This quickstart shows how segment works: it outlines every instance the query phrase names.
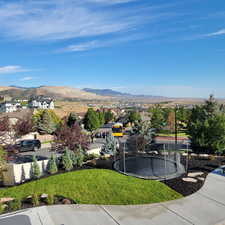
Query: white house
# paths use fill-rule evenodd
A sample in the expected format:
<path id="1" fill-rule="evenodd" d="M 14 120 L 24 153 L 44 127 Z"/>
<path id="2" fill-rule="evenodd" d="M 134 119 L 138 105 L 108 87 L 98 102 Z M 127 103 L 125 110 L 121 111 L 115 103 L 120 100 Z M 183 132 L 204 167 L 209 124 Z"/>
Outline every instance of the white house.
<path id="1" fill-rule="evenodd" d="M 38 97 L 31 99 L 29 102 L 29 106 L 30 108 L 45 109 L 54 109 L 54 102 L 51 98 Z"/>
<path id="2" fill-rule="evenodd" d="M 21 108 L 21 104 L 17 102 L 2 102 L 4 103 L 0 103 L 0 112 L 4 112 L 6 113 L 10 112 L 14 112 Z"/>

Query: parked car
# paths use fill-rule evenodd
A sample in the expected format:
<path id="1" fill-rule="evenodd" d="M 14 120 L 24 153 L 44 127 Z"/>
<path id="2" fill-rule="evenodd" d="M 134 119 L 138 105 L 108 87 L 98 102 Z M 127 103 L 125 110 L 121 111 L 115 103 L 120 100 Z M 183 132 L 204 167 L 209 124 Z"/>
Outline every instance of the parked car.
<path id="1" fill-rule="evenodd" d="M 34 140 L 22 140 L 16 143 L 15 148 L 16 146 L 16 150 L 17 148 L 19 152 L 32 151 L 36 151 L 41 148 L 41 144 L 40 140 L 36 139 L 32 139 Z"/>

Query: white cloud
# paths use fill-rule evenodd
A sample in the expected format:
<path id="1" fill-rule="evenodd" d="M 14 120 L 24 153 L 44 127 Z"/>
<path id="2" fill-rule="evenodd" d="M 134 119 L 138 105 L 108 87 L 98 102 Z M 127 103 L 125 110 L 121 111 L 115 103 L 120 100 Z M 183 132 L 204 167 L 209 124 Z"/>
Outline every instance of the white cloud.
<path id="1" fill-rule="evenodd" d="M 11 74 L 21 72 L 25 72 L 29 71 L 29 70 L 17 65 L 7 65 L 9 66 L 4 66 L 0 67 L 0 74 Z"/>
<path id="2" fill-rule="evenodd" d="M 35 79 L 33 77 L 29 76 L 25 77 L 24 77 L 19 80 L 21 81 L 29 81 Z"/>
<path id="3" fill-rule="evenodd" d="M 223 29 L 219 30 L 219 31 L 207 34 L 204 36 L 210 37 L 214 36 L 225 35 L 225 29 Z"/>
<path id="4" fill-rule="evenodd" d="M 92 50 L 98 48 L 100 48 L 112 46 L 116 44 L 124 43 L 125 42 L 138 40 L 146 38 L 146 36 L 144 35 L 131 35 L 128 37 L 124 37 L 112 39 L 106 40 L 95 40 L 86 42 L 82 42 L 77 44 L 70 45 L 64 48 L 57 51 L 58 52 L 80 52 Z M 148 37 L 149 39 L 149 36 Z"/>
<path id="5" fill-rule="evenodd" d="M 174 15 L 174 13 L 169 14 L 156 12 L 155 10 L 160 10 L 172 6 L 164 5 L 159 5 L 151 6 L 141 5 L 133 7 L 127 6 L 125 3 L 136 1 L 139 0 L 36 0 L 11 2 L 6 0 L 0 1 L 0 34 L 7 38 L 31 40 L 54 40 L 76 38 L 95 36 L 116 33 L 120 33 L 134 30 L 139 28 L 142 24 L 154 22 L 163 18 L 167 18 Z M 123 8 L 114 8 L 115 4 L 124 4 Z"/>
<path id="6" fill-rule="evenodd" d="M 129 12 L 127 10 L 116 12 L 110 8 L 105 7 L 104 9 L 93 7 L 92 8 L 88 2 L 99 3 L 99 2 L 107 4 L 111 1 L 101 0 L 82 0 L 72 1 L 66 0 L 62 1 L 56 0 L 48 0 L 44 1 L 21 1 L 17 3 L 10 3 L 0 4 L 0 32 L 7 37 L 12 37 L 20 39 L 35 39 L 40 40 L 63 39 L 80 37 L 101 35 L 106 34 L 130 30 L 137 25 L 137 17 L 134 12 Z M 128 2 L 128 0 L 115 0 L 114 3 L 123 3 Z"/>
<path id="7" fill-rule="evenodd" d="M 131 2 L 138 1 L 136 0 L 87 0 L 87 1 L 95 3 L 99 3 L 110 4 L 121 4 Z"/>

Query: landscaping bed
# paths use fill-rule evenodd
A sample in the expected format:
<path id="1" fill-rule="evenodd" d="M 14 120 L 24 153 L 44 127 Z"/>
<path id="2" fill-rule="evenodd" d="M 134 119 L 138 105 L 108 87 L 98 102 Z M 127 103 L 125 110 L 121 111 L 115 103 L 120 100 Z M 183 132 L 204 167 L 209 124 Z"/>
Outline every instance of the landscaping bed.
<path id="1" fill-rule="evenodd" d="M 225 158 L 219 159 L 215 159 L 211 160 L 207 159 L 201 159 L 197 157 L 194 157 L 189 160 L 188 174 L 189 173 L 202 172 L 202 174 L 197 176 L 198 177 L 192 177 L 198 182 L 188 182 L 183 180 L 184 177 L 187 177 L 187 175 L 178 178 L 165 181 L 161 181 L 167 185 L 174 190 L 184 196 L 187 196 L 194 193 L 200 189 L 204 184 L 206 178 L 208 174 L 217 168 L 221 166 L 221 164 L 225 165 Z M 182 156 L 181 161 L 185 166 L 185 162 L 186 158 Z"/>

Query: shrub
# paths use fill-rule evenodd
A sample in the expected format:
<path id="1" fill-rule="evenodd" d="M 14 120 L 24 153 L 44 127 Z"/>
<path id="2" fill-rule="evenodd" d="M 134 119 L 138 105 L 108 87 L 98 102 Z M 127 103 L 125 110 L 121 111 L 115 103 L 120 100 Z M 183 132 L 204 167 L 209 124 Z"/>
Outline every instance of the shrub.
<path id="1" fill-rule="evenodd" d="M 35 194 L 32 195 L 32 202 L 33 206 L 39 206 L 40 202 L 39 199 L 39 195 L 35 193 Z"/>
<path id="2" fill-rule="evenodd" d="M 80 145 L 76 152 L 74 152 L 69 150 L 69 154 L 71 159 L 73 163 L 73 166 L 81 167 L 83 163 L 84 159 L 84 154 L 82 149 Z"/>
<path id="3" fill-rule="evenodd" d="M 2 203 L 0 203 L 0 214 L 4 213 L 5 209 Z"/>
<path id="4" fill-rule="evenodd" d="M 32 171 L 32 176 L 35 180 L 36 179 L 40 178 L 41 174 L 40 168 L 38 164 L 37 160 L 35 156 L 33 156 Z"/>
<path id="5" fill-rule="evenodd" d="M 52 154 L 50 159 L 49 162 L 48 167 L 48 171 L 50 174 L 54 174 L 58 172 L 58 169 L 56 161 L 56 157 Z"/>
<path id="6" fill-rule="evenodd" d="M 17 199 L 14 200 L 9 202 L 8 205 L 8 209 L 11 211 L 15 211 L 21 209 L 22 203 L 21 205 L 21 200 Z"/>
<path id="7" fill-rule="evenodd" d="M 55 203 L 55 199 L 53 194 L 48 194 L 48 196 L 46 200 L 48 205 L 53 205 Z"/>
<path id="8" fill-rule="evenodd" d="M 84 154 L 82 149 L 80 145 L 79 148 L 76 154 L 77 160 L 77 166 L 80 167 L 81 167 L 84 161 Z"/>
<path id="9" fill-rule="evenodd" d="M 71 160 L 70 153 L 68 148 L 66 148 L 64 153 L 62 157 L 62 162 L 63 168 L 67 171 L 68 171 L 72 170 L 73 166 L 73 161 Z"/>
<path id="10" fill-rule="evenodd" d="M 85 162 L 89 160 L 92 160 L 100 157 L 99 156 L 98 154 L 91 153 L 93 154 L 85 154 L 84 157 L 83 161 L 85 161 Z"/>

